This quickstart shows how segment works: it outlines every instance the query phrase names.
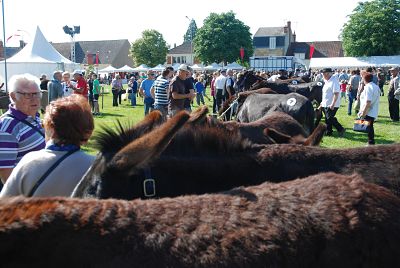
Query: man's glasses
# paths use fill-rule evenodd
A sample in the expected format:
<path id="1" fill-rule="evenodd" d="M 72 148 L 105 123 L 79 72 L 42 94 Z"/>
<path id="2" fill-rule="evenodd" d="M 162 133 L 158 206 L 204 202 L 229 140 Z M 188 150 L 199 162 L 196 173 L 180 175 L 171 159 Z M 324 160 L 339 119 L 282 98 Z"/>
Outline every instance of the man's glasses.
<path id="1" fill-rule="evenodd" d="M 25 99 L 40 98 L 42 97 L 42 92 L 27 93 L 25 92 L 15 92 L 23 96 Z"/>

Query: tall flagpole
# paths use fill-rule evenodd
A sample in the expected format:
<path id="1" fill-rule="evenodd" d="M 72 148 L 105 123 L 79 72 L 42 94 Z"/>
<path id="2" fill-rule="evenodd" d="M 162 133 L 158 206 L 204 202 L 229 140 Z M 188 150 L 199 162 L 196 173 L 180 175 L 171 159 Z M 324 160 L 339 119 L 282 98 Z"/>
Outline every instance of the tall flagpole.
<path id="1" fill-rule="evenodd" d="M 4 7 L 4 0 L 1 0 L 2 4 L 2 9 L 3 27 L 3 43 L 4 55 L 4 59 L 5 77 L 5 84 L 6 94 L 8 91 L 8 85 L 7 64 L 6 47 L 5 30 L 5 24 Z"/>

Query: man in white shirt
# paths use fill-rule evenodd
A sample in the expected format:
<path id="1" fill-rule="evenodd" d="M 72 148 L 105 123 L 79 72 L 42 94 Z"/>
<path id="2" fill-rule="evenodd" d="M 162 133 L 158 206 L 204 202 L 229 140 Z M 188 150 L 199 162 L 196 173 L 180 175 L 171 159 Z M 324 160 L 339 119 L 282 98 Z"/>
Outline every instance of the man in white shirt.
<path id="1" fill-rule="evenodd" d="M 225 97 L 225 91 L 224 91 L 226 83 L 227 78 L 226 75 L 226 71 L 221 69 L 220 74 L 216 79 L 215 82 L 216 95 L 217 109 L 219 110 L 221 107 Z"/>
<path id="2" fill-rule="evenodd" d="M 326 135 L 331 137 L 333 132 L 332 125 L 336 128 L 338 132 L 340 137 L 342 137 L 345 131 L 342 125 L 340 124 L 335 116 L 337 111 L 340 106 L 340 102 L 341 100 L 339 96 L 340 92 L 340 87 L 338 77 L 333 75 L 333 72 L 331 68 L 324 68 L 322 71 L 324 79 L 324 85 L 322 91 L 322 101 L 320 105 L 319 109 L 321 109 L 325 115 L 325 121 L 327 126 L 327 130 Z"/>

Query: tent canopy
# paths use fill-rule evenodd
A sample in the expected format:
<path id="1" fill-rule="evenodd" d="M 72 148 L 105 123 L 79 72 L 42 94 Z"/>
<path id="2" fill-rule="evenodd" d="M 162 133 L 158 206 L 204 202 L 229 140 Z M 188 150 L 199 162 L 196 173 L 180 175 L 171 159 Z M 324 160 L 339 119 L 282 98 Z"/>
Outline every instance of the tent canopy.
<path id="1" fill-rule="evenodd" d="M 16 74 L 29 73 L 36 76 L 40 76 L 41 74 L 45 74 L 49 77 L 52 77 L 52 73 L 57 70 L 65 71 L 72 71 L 79 68 L 79 64 L 75 63 L 64 57 L 47 41 L 39 27 L 37 27 L 33 40 L 29 43 L 20 51 L 15 55 L 7 60 L 7 79 Z M 5 61 L 0 61 L 0 75 L 4 77 L 5 69 Z"/>
<path id="2" fill-rule="evenodd" d="M 151 69 L 151 70 L 156 71 L 163 71 L 165 69 L 164 65 L 160 64 L 158 64 L 158 65 L 152 68 Z"/>
<path id="3" fill-rule="evenodd" d="M 211 64 L 205 67 L 206 70 L 217 70 L 221 68 L 221 66 L 214 62 L 214 63 Z"/>
<path id="4" fill-rule="evenodd" d="M 228 65 L 224 67 L 227 69 L 238 70 L 242 70 L 244 67 L 239 64 L 235 62 L 231 62 L 233 63 L 227 64 Z"/>
<path id="5" fill-rule="evenodd" d="M 109 66 L 105 68 L 98 71 L 100 73 L 112 73 L 117 72 L 117 69 L 115 68 L 111 65 L 109 65 Z"/>
<path id="6" fill-rule="evenodd" d="M 194 64 L 196 65 L 192 65 L 191 68 L 196 71 L 200 71 L 204 70 L 204 66 L 201 64 Z"/>
<path id="7" fill-rule="evenodd" d="M 138 72 L 144 72 L 150 69 L 146 64 L 142 64 L 137 67 L 133 69 L 135 70 L 133 71 Z"/>
<path id="8" fill-rule="evenodd" d="M 336 68 L 359 68 L 371 66 L 380 67 L 385 67 L 398 66 L 400 63 L 400 55 L 396 55 L 392 56 L 382 56 L 360 57 L 344 57 L 322 58 L 312 58 L 310 62 L 310 68 L 323 68 L 327 67 Z"/>
<path id="9" fill-rule="evenodd" d="M 124 66 L 115 70 L 118 72 L 128 72 L 128 73 L 136 71 L 134 69 L 127 65 Z"/>

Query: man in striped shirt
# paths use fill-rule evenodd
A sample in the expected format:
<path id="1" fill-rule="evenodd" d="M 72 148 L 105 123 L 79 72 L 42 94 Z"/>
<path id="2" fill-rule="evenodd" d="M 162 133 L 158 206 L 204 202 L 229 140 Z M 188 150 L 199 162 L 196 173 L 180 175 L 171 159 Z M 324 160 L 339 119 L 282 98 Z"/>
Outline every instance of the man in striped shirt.
<path id="1" fill-rule="evenodd" d="M 155 100 L 154 104 L 154 108 L 155 110 L 159 110 L 162 114 L 163 119 L 166 120 L 166 119 L 168 112 L 168 102 L 169 104 L 168 95 L 168 90 L 170 81 L 172 76 L 173 76 L 174 72 L 172 67 L 166 67 L 163 71 L 161 76 L 158 77 L 153 84 L 151 90 L 151 94 Z"/>
<path id="2" fill-rule="evenodd" d="M 10 79 L 9 94 L 11 103 L 7 112 L 0 117 L 0 177 L 3 183 L 7 180 L 13 169 L 22 157 L 29 152 L 43 149 L 45 145 L 44 131 L 40 123 L 40 118 L 38 112 L 40 105 L 41 93 L 39 89 L 39 82 L 36 77 L 28 74 L 16 75 Z"/>

